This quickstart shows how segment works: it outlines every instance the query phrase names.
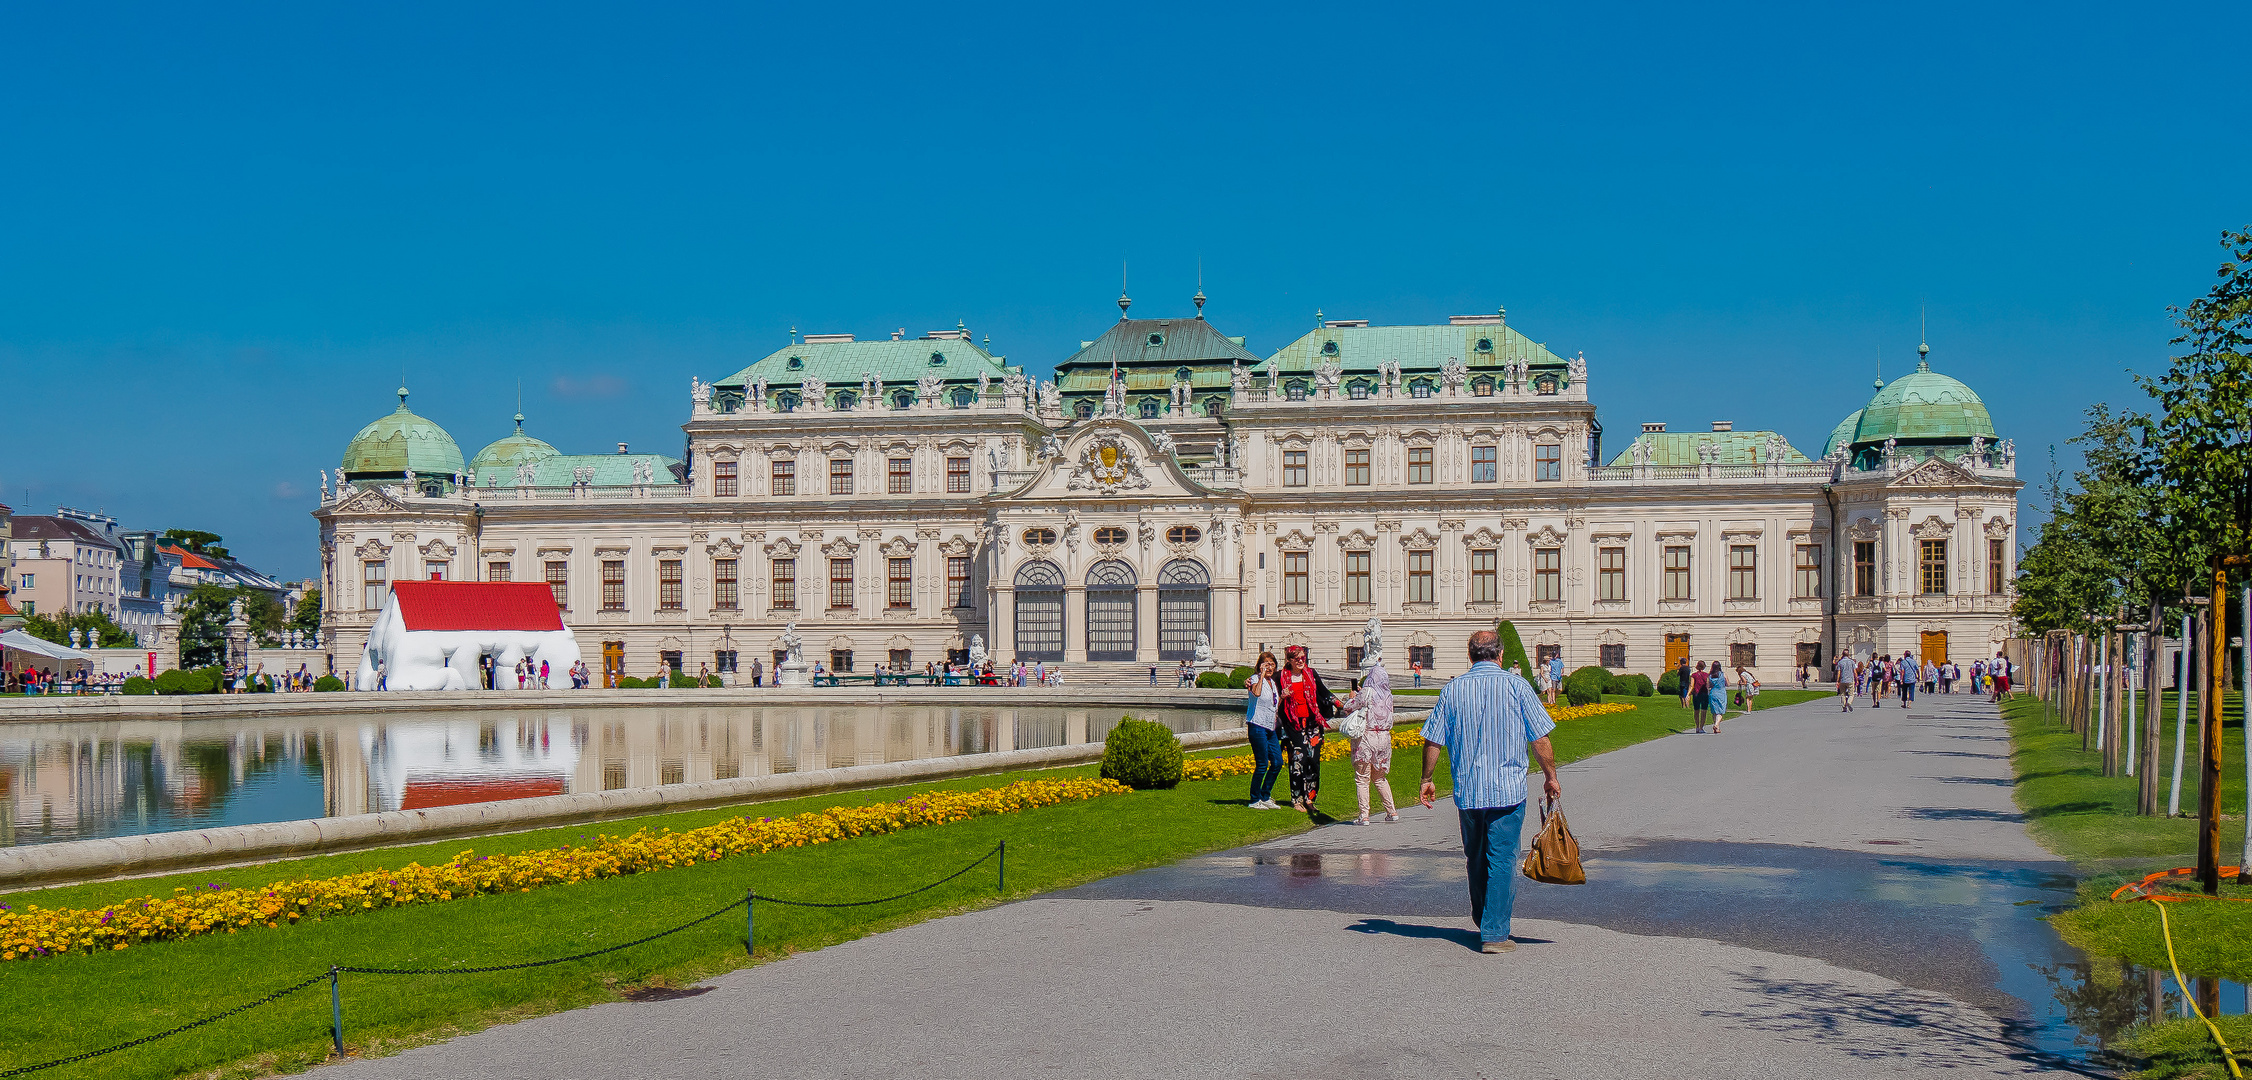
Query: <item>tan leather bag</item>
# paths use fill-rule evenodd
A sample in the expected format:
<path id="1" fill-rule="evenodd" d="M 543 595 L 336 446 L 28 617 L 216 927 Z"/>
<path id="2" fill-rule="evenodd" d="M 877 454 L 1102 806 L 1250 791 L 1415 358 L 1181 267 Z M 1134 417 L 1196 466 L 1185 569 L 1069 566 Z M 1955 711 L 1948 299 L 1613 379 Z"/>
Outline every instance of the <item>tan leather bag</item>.
<path id="1" fill-rule="evenodd" d="M 1553 884 L 1576 885 L 1586 883 L 1586 876 L 1580 860 L 1579 846 L 1570 833 L 1559 802 L 1542 805 L 1542 827 L 1523 861 L 1521 868 L 1524 875 L 1534 880 Z"/>

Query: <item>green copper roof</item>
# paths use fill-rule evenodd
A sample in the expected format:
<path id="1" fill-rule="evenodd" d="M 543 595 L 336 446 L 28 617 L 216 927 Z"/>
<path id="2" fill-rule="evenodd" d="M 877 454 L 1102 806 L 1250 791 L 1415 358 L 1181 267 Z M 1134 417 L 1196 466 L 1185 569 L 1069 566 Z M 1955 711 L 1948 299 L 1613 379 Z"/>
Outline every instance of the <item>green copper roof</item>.
<path id="1" fill-rule="evenodd" d="M 1821 456 L 1826 460 L 1840 445 L 1850 445 L 1855 430 L 1865 410 L 1856 410 L 1837 425 L 1825 440 Z"/>
<path id="2" fill-rule="evenodd" d="M 1975 437 L 1996 438 L 1990 414 L 1979 397 L 1956 379 L 1931 371 L 1927 362 L 1919 362 L 1916 371 L 1901 377 L 1882 388 L 1863 409 L 1852 440 L 1858 446 L 1881 443 L 1888 439 L 1910 440 L 1965 440 Z"/>
<path id="3" fill-rule="evenodd" d="M 592 484 L 596 487 L 625 487 L 634 483 L 634 465 L 639 462 L 649 462 L 654 487 L 676 486 L 681 482 L 672 470 L 680 461 L 664 455 L 635 454 L 563 455 L 559 454 L 529 463 L 533 470 L 533 486 L 537 488 L 566 488 L 576 482 L 575 472 L 583 468 L 592 468 Z M 516 486 L 515 465 L 505 467 L 479 468 L 476 474 L 476 490 L 508 491 Z"/>
<path id="4" fill-rule="evenodd" d="M 1531 367 L 1566 366 L 1566 360 L 1500 322 L 1453 325 L 1362 326 L 1322 326 L 1279 349 L 1271 359 L 1285 373 L 1311 373 L 1324 359 L 1340 362 L 1346 373 L 1374 373 L 1381 362 L 1398 360 L 1403 373 L 1439 371 L 1449 358 L 1460 359 L 1470 369 L 1496 368 L 1520 359 Z"/>
<path id="5" fill-rule="evenodd" d="M 937 375 L 951 384 L 964 382 L 975 383 L 981 371 L 997 382 L 1012 369 L 1000 358 L 994 357 L 968 338 L 915 339 L 806 343 L 794 344 L 778 350 L 715 384 L 725 388 L 746 388 L 763 377 L 772 391 L 797 388 L 807 377 L 818 377 L 832 389 L 857 391 L 864 373 L 871 373 L 889 388 L 914 385 L 923 377 Z"/>
<path id="6" fill-rule="evenodd" d="M 522 430 L 522 415 L 517 415 L 515 433 L 489 444 L 470 460 L 471 469 L 482 470 L 505 467 L 511 468 L 520 463 L 535 462 L 559 456 L 561 452 L 543 441 L 525 434 Z"/>
<path id="7" fill-rule="evenodd" d="M 403 387 L 398 392 L 400 403 L 395 411 L 363 427 L 347 444 L 340 469 L 346 478 L 399 476 L 410 469 L 421 476 L 448 476 L 466 471 L 459 445 L 442 428 L 406 409 L 407 390 Z"/>
<path id="8" fill-rule="evenodd" d="M 1633 447 L 1646 442 L 1651 448 L 1650 465 L 1695 465 L 1703 463 L 1698 455 L 1698 446 L 1715 443 L 1721 448 L 1717 464 L 1730 465 L 1760 464 L 1765 445 L 1774 433 L 1769 431 L 1689 432 L 1642 433 L 1609 463 L 1614 466 L 1637 464 Z M 1801 464 L 1809 462 L 1804 455 L 1786 442 L 1783 458 L 1784 463 Z"/>
<path id="9" fill-rule="evenodd" d="M 1228 383 L 1228 370 L 1237 364 L 1254 365 L 1260 360 L 1237 340 L 1221 334 L 1207 321 L 1195 317 L 1164 319 L 1122 319 L 1110 325 L 1102 334 L 1058 365 L 1059 379 L 1078 383 L 1076 376 L 1088 371 L 1097 372 L 1092 388 L 1099 392 L 1107 386 L 1108 370 L 1114 358 L 1122 369 L 1154 372 L 1163 378 L 1163 386 L 1170 386 L 1176 369 L 1182 366 L 1216 372 L 1221 386 Z"/>

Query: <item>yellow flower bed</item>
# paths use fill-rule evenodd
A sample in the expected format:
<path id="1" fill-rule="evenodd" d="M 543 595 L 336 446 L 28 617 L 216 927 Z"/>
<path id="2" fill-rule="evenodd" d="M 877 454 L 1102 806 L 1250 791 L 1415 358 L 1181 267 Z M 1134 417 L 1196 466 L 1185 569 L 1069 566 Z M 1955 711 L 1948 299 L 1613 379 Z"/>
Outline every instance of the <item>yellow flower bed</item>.
<path id="1" fill-rule="evenodd" d="M 119 950 L 134 944 L 363 913 L 370 910 L 442 902 L 490 893 L 514 892 L 599 878 L 622 876 L 715 860 L 1040 808 L 1131 791 L 1126 786 L 1104 779 L 1025 780 L 985 790 L 927 792 L 894 802 L 805 813 L 788 818 L 739 817 L 684 832 L 640 830 L 627 836 L 600 836 L 591 844 L 483 857 L 467 850 L 440 866 L 408 865 L 396 871 L 380 869 L 333 878 L 275 882 L 261 888 L 176 889 L 172 898 L 143 897 L 99 909 L 0 909 L 0 960 L 20 960 L 68 953 Z"/>
<path id="2" fill-rule="evenodd" d="M 1183 781 L 1216 779 L 1249 774 L 1254 770 L 1254 758 L 1248 754 L 1227 757 L 1191 759 L 1184 762 Z M 1638 706 L 1625 703 L 1603 703 L 1585 706 L 1546 706 L 1551 718 L 1557 722 L 1633 710 Z M 1339 736 L 1324 739 L 1321 751 L 1322 761 L 1349 759 L 1352 751 L 1351 741 Z M 1393 728 L 1392 745 L 1396 750 L 1419 748 L 1424 742 L 1419 728 Z"/>

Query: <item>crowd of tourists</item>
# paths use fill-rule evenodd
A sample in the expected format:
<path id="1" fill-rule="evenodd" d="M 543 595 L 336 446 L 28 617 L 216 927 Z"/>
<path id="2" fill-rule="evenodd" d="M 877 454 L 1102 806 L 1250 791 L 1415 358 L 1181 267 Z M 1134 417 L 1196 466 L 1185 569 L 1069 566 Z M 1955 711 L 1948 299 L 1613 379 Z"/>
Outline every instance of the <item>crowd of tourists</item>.
<path id="1" fill-rule="evenodd" d="M 1913 652 L 1904 651 L 1897 656 L 1879 655 L 1865 660 L 1842 652 L 1834 663 L 1835 690 L 1843 712 L 1853 711 L 1857 698 L 1868 696 L 1871 707 L 1881 707 L 1886 699 L 1899 700 L 1901 708 L 1909 708 L 1918 693 L 1951 695 L 1960 692 L 1984 695 L 1997 702 L 2008 693 L 2016 667 L 2000 652 L 1994 658 L 1974 660 L 1967 672 L 1952 660 L 1921 664 Z"/>

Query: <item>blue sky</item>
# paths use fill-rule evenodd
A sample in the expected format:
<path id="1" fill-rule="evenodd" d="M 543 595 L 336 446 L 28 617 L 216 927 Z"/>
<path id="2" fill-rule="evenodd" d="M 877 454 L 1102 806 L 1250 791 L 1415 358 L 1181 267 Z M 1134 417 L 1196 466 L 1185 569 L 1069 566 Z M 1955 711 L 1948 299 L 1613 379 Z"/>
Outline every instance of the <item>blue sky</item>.
<path id="1" fill-rule="evenodd" d="M 804 332 L 915 333 L 964 321 L 1014 362 L 1045 370 L 1113 319 L 1122 260 L 1139 314 L 1187 314 L 1200 260 L 1211 320 L 1265 355 L 1326 316 L 1403 324 L 1507 305 L 1512 325 L 1563 353 L 1584 351 L 1612 446 L 1644 420 L 1779 428 L 1804 450 L 1914 358 L 1919 305 L 1928 306 L 1933 364 L 1982 392 L 2032 480 L 2090 403 L 2134 398 L 2125 371 L 2163 366 L 2173 305 L 2203 293 L 2219 260 L 2218 231 L 2251 223 L 2246 100 L 2232 50 L 2252 21 L 2242 6 L 2168 9 L 2163 20 L 2108 7 L 1556 5 L 1436 7 L 1002 6 L 104 5 L 14 5 L 0 22 L 0 361 L 10 406 L 0 499 L 30 512 L 101 506 L 136 527 L 205 528 L 272 573 L 315 572 L 314 489 L 357 427 L 389 409 L 403 369 L 418 410 L 474 450 L 507 430 L 520 380 L 531 431 L 574 453 L 631 445 L 678 454 L 688 377 L 718 378 Z"/>

